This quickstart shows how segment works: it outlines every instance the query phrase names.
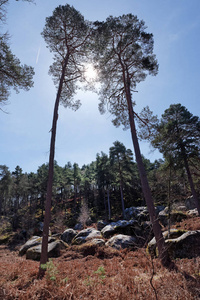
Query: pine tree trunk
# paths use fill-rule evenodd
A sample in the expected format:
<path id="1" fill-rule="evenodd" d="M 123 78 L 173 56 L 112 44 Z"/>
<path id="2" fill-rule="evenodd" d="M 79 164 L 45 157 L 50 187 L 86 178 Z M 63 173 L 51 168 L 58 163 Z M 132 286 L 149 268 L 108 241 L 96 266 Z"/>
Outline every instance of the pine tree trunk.
<path id="1" fill-rule="evenodd" d="M 105 212 L 106 220 L 107 218 L 107 206 L 105 193 L 105 189 L 103 186 L 103 196 L 104 202 Z"/>
<path id="2" fill-rule="evenodd" d="M 194 198 L 198 213 L 200 216 L 200 203 L 198 198 L 197 193 L 195 189 L 194 184 L 190 170 L 187 158 L 185 151 L 184 146 L 181 146 L 181 151 L 183 156 L 185 167 L 187 173 L 188 179 L 190 186 L 193 197 Z"/>
<path id="3" fill-rule="evenodd" d="M 121 199 L 122 209 L 123 219 L 125 219 L 125 208 L 124 203 L 123 190 L 123 186 L 122 173 L 120 165 L 119 156 L 117 155 L 118 160 L 118 164 L 120 177 L 120 191 Z"/>
<path id="4" fill-rule="evenodd" d="M 129 79 L 128 74 L 126 80 L 124 80 L 126 91 L 126 97 L 128 106 L 130 126 L 131 128 L 131 132 L 134 149 L 138 168 L 143 192 L 148 210 L 150 218 L 150 220 L 152 224 L 153 231 L 156 241 L 158 249 L 159 257 L 160 258 L 163 265 L 168 266 L 169 266 L 170 262 L 170 259 L 167 251 L 165 247 L 165 243 L 164 239 L 159 222 L 156 216 L 155 208 L 148 181 L 141 154 L 137 136 L 134 117 L 134 113 L 131 99 L 130 84 L 130 83 Z"/>
<path id="5" fill-rule="evenodd" d="M 110 200 L 109 192 L 109 188 L 107 188 L 107 194 L 108 208 L 108 217 L 110 221 L 111 219 L 111 213 Z"/>
<path id="6" fill-rule="evenodd" d="M 41 265 L 46 263 L 48 260 L 48 244 L 49 228 L 51 217 L 51 207 L 52 191 L 53 183 L 54 163 L 55 149 L 56 131 L 58 115 L 58 111 L 60 98 L 65 75 L 65 72 L 69 57 L 68 53 L 65 59 L 61 77 L 58 90 L 54 108 L 53 123 L 52 122 L 51 137 L 50 150 L 49 161 L 48 180 L 47 189 L 47 193 L 45 207 L 45 213 L 43 231 L 42 245 L 40 262 L 39 271 L 38 277 L 41 278 L 45 275 L 45 270 L 41 268 Z"/>

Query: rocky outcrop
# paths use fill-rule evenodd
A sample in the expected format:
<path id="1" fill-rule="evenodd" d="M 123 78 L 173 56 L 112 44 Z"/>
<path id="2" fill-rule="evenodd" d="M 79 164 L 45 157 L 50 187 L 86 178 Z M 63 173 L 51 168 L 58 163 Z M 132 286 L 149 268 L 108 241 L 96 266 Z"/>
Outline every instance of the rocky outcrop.
<path id="1" fill-rule="evenodd" d="M 195 257 L 200 255 L 200 230 L 194 231 L 185 231 L 183 230 L 171 229 L 169 236 L 167 231 L 164 232 L 163 235 L 165 239 L 165 243 L 169 253 L 172 258 L 190 258 Z M 148 244 L 147 251 L 152 257 L 156 257 L 157 255 L 157 251 L 155 238 L 153 238 Z"/>
<path id="2" fill-rule="evenodd" d="M 20 256 L 23 256 L 29 248 L 36 246 L 40 244 L 41 244 L 42 240 L 42 238 L 38 236 L 34 236 L 30 239 L 20 248 L 19 253 Z"/>
<path id="3" fill-rule="evenodd" d="M 104 246 L 118 249 L 142 247 L 148 243 L 147 251 L 153 256 L 156 256 L 156 245 L 155 238 L 152 239 L 153 235 L 152 227 L 146 207 L 131 207 L 125 210 L 127 219 L 114 222 L 99 221 L 97 224 L 97 230 L 92 227 L 78 231 L 71 228 L 66 229 L 61 235 L 59 234 L 55 237 L 49 238 L 49 257 L 60 256 L 60 247 L 66 242 L 66 246 L 71 245 L 80 249 L 84 249 L 85 253 L 92 253 L 97 250 L 98 247 Z M 198 242 L 200 246 L 200 231 L 196 231 L 187 233 L 186 231 L 171 229 L 169 236 L 167 231 L 163 233 L 166 243 L 172 257 L 187 257 L 196 255 L 200 256 Z M 19 254 L 24 256 L 25 252 L 28 259 L 39 259 L 41 252 L 41 246 L 42 238 L 38 236 L 34 236 L 21 247 Z M 171 223 L 178 222 L 187 217 L 190 213 L 193 214 L 193 211 L 184 213 L 185 207 L 178 206 L 183 211 L 177 211 L 173 210 L 171 213 Z M 168 221 L 168 208 L 163 209 L 163 205 L 156 208 L 156 213 L 162 224 L 167 225 Z M 195 248 L 195 254 L 193 248 Z"/>
<path id="4" fill-rule="evenodd" d="M 175 224 L 176 222 L 180 222 L 185 219 L 187 218 L 187 214 L 185 212 L 176 210 L 172 210 L 170 213 L 170 222 L 171 224 Z M 160 221 L 163 226 L 167 226 L 169 218 L 169 211 L 167 206 L 165 209 L 159 212 L 158 217 Z"/>
<path id="5" fill-rule="evenodd" d="M 131 236 L 119 234 L 117 235 L 116 235 L 111 238 L 106 242 L 106 246 L 109 246 L 114 248 L 118 250 L 122 249 L 129 248 L 133 249 L 136 245 L 136 238 L 135 238 Z"/>
<path id="6" fill-rule="evenodd" d="M 26 253 L 28 249 L 38 245 L 41 245 L 42 241 L 42 237 L 36 236 L 34 236 L 28 240 L 20 249 L 19 251 L 19 255 L 22 256 Z M 54 239 L 56 238 L 51 237 L 48 238 L 48 243 L 50 243 L 56 240 Z"/>
<path id="7" fill-rule="evenodd" d="M 101 231 L 107 224 L 108 226 L 108 222 L 104 221 L 105 220 L 101 220 L 97 222 L 97 230 Z"/>
<path id="8" fill-rule="evenodd" d="M 190 197 L 185 200 L 185 205 L 187 208 L 187 210 L 191 210 L 196 208 L 196 203 L 193 196 Z"/>
<path id="9" fill-rule="evenodd" d="M 101 230 L 101 234 L 102 234 L 104 238 L 108 238 L 114 235 L 115 233 L 114 225 L 113 227 L 110 223 L 109 225 L 107 225 Z"/>
<path id="10" fill-rule="evenodd" d="M 196 230 L 198 231 L 190 231 L 186 232 L 179 237 L 175 239 L 170 239 L 166 240 L 166 244 L 171 257 L 174 258 L 189 258 L 189 259 L 200 255 L 200 230 Z"/>
<path id="11" fill-rule="evenodd" d="M 143 221 L 145 221 L 149 218 L 148 216 L 148 212 L 147 207 L 141 206 L 143 207 L 134 207 L 126 208 L 125 211 L 125 218 L 126 220 L 135 219 Z"/>
<path id="12" fill-rule="evenodd" d="M 145 244 L 143 243 L 148 239 L 149 241 L 152 236 L 151 231 L 152 230 L 150 222 L 146 221 L 146 222 L 139 223 L 138 221 L 134 220 L 126 221 L 128 220 L 120 220 L 117 222 L 113 222 L 106 226 L 101 230 L 101 235 L 102 233 L 103 237 L 107 239 L 111 237 L 116 234 L 120 234 L 132 236 L 136 238 L 138 242 L 139 245 Z"/>
<path id="13" fill-rule="evenodd" d="M 72 244 L 71 243 L 73 239 L 77 234 L 77 231 L 73 229 L 69 228 L 70 229 L 66 229 L 61 235 L 61 240 L 62 240 L 68 244 Z"/>
<path id="14" fill-rule="evenodd" d="M 60 256 L 60 252 L 62 245 L 63 245 L 61 241 L 57 240 L 58 241 L 54 241 L 48 244 L 48 258 L 54 257 L 58 257 Z M 38 245 L 30 248 L 26 251 L 26 259 L 38 260 L 38 261 L 40 260 L 41 252 L 41 244 Z"/>
<path id="15" fill-rule="evenodd" d="M 190 216 L 198 216 L 199 214 L 197 208 L 187 211 L 187 215 Z"/>
<path id="16" fill-rule="evenodd" d="M 82 230 L 76 235 L 72 241 L 72 244 L 75 245 L 79 245 L 93 239 L 101 239 L 102 237 L 101 232 L 93 228 L 89 228 Z"/>

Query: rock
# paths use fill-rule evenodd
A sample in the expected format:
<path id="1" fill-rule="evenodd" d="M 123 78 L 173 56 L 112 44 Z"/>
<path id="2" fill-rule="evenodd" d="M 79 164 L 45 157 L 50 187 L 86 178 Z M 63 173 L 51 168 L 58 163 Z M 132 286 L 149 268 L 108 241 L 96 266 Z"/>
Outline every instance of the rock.
<path id="1" fill-rule="evenodd" d="M 55 241 L 48 244 L 48 258 L 55 257 L 59 257 L 60 255 L 60 250 L 62 245 L 63 245 L 61 241 Z M 41 252 L 41 245 L 41 244 L 28 249 L 26 252 L 26 259 L 30 259 L 39 261 L 40 260 Z"/>
<path id="2" fill-rule="evenodd" d="M 113 226 L 109 224 L 110 225 L 106 225 L 101 231 L 101 235 L 102 234 L 104 238 L 108 238 L 114 235 L 115 233 L 115 231 L 114 226 Z"/>
<path id="3" fill-rule="evenodd" d="M 185 205 L 187 208 L 187 210 L 191 210 L 196 208 L 196 204 L 194 199 L 193 196 L 190 197 L 185 200 Z"/>
<path id="4" fill-rule="evenodd" d="M 187 212 L 187 215 L 192 216 L 198 216 L 199 215 L 198 212 L 197 208 L 190 210 Z"/>
<path id="5" fill-rule="evenodd" d="M 88 242 L 92 245 L 103 246 L 105 245 L 105 241 L 102 239 L 98 239 L 96 238 Z"/>
<path id="6" fill-rule="evenodd" d="M 129 220 L 131 221 L 124 220 L 120 220 L 116 222 L 109 224 L 112 225 L 114 228 L 115 232 L 119 234 L 130 235 L 136 235 L 136 231 L 141 230 L 141 228 L 137 221 L 135 220 Z"/>
<path id="7" fill-rule="evenodd" d="M 97 254 L 99 250 L 99 246 L 100 247 L 105 245 L 105 241 L 102 239 L 92 239 L 94 240 L 90 240 L 82 244 L 76 245 L 73 246 L 73 250 L 83 255 L 84 256 L 93 256 Z"/>
<path id="8" fill-rule="evenodd" d="M 200 230 L 195 230 L 197 231 L 189 231 L 183 234 L 179 237 L 175 239 L 170 239 L 166 240 L 166 244 L 169 249 L 170 256 L 173 258 L 186 258 L 190 259 L 197 256 L 200 256 Z"/>
<path id="9" fill-rule="evenodd" d="M 156 215 L 158 215 L 161 210 L 162 212 L 165 208 L 165 206 L 161 205 L 159 205 L 155 207 Z"/>
<path id="10" fill-rule="evenodd" d="M 172 259 L 179 258 L 192 258 L 200 255 L 200 230 L 194 231 L 188 231 L 186 232 L 182 230 L 177 230 L 175 229 L 170 231 L 170 235 L 168 239 L 168 233 L 167 231 L 163 233 L 163 235 L 165 239 L 166 246 L 170 255 Z M 154 256 L 153 257 L 157 256 L 157 254 L 155 238 L 154 238 L 149 242 L 147 250 L 150 255 Z"/>
<path id="11" fill-rule="evenodd" d="M 187 218 L 187 214 L 181 211 L 173 210 L 170 213 L 170 223 L 173 224 L 177 222 L 183 221 L 182 220 Z M 167 226 L 169 217 L 168 207 L 166 207 L 163 211 L 159 212 L 158 217 L 163 226 Z"/>
<path id="12" fill-rule="evenodd" d="M 73 245 L 79 245 L 88 241 L 96 238 L 100 238 L 101 239 L 102 237 L 101 232 L 93 228 L 89 228 L 85 229 L 79 232 L 74 238 L 72 242 Z"/>
<path id="13" fill-rule="evenodd" d="M 97 230 L 101 231 L 107 224 L 108 226 L 108 222 L 101 220 L 97 222 Z"/>
<path id="14" fill-rule="evenodd" d="M 168 231 L 165 231 L 162 233 L 165 240 L 169 237 L 170 239 L 172 238 L 176 238 L 180 236 L 187 231 L 183 230 L 173 229 L 170 229 L 170 235 Z M 157 249 L 156 240 L 154 236 L 151 241 L 148 244 L 147 249 L 147 253 L 149 253 L 152 257 L 156 257 L 158 253 L 157 254 Z"/>
<path id="15" fill-rule="evenodd" d="M 177 205 L 173 206 L 173 210 L 181 212 L 186 212 L 187 211 L 187 207 L 185 205 L 179 204 L 175 204 Z"/>
<path id="16" fill-rule="evenodd" d="M 111 238 L 106 242 L 106 246 L 109 246 L 114 248 L 118 250 L 128 248 L 134 248 L 136 244 L 136 238 L 135 238 L 131 236 L 119 234 L 117 235 L 116 235 Z"/>
<path id="17" fill-rule="evenodd" d="M 74 226 L 74 230 L 82 230 L 83 228 L 83 227 L 82 223 L 78 223 Z"/>
<path id="18" fill-rule="evenodd" d="M 149 215 L 148 212 L 147 207 L 146 207 L 140 206 L 142 207 L 134 207 L 126 208 L 125 211 L 125 219 L 127 220 L 134 219 L 142 221 L 147 221 L 149 219 Z"/>
<path id="19" fill-rule="evenodd" d="M 19 255 L 22 256 L 26 253 L 29 248 L 39 245 L 42 243 L 42 237 L 36 236 L 34 236 L 26 242 L 20 249 L 19 251 Z M 56 238 L 51 237 L 49 237 L 48 240 L 49 243 L 56 240 L 54 239 Z"/>
<path id="20" fill-rule="evenodd" d="M 142 232 L 142 226 L 135 220 L 128 220 L 130 221 L 124 220 L 120 220 L 116 222 L 112 222 L 106 226 L 101 230 L 101 232 L 104 238 L 108 238 L 112 236 L 117 233 L 119 234 L 130 235 L 135 235 L 135 236 L 140 234 L 141 236 Z"/>
<path id="21" fill-rule="evenodd" d="M 67 229 L 63 232 L 61 236 L 61 240 L 62 240 L 67 243 L 70 244 L 71 244 L 71 243 L 73 239 L 77 234 L 77 233 L 78 232 L 73 229 L 69 229 L 71 228 Z"/>
<path id="22" fill-rule="evenodd" d="M 34 236 L 26 242 L 20 249 L 19 251 L 19 255 L 22 256 L 25 254 L 28 249 L 34 246 L 36 246 L 40 244 L 41 244 L 42 240 L 42 238 L 38 236 Z"/>

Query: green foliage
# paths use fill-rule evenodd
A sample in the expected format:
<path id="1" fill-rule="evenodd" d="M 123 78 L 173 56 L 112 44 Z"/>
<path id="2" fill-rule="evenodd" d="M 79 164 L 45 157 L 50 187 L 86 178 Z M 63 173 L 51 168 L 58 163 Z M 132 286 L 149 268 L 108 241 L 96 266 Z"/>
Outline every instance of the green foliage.
<path id="1" fill-rule="evenodd" d="M 99 278 L 101 279 L 105 279 L 106 278 L 106 274 L 105 276 L 106 272 L 104 266 L 101 266 L 97 269 L 98 270 L 93 273 L 98 274 Z"/>
<path id="2" fill-rule="evenodd" d="M 108 17 L 105 22 L 96 22 L 94 23 L 96 31 L 95 40 L 95 55 L 96 67 L 98 71 L 98 78 L 101 84 L 100 93 L 100 100 L 99 109 L 101 113 L 104 113 L 106 109 L 114 116 L 113 123 L 116 127 L 122 125 L 126 128 L 130 127 L 129 120 L 129 116 L 127 100 L 127 84 L 129 87 L 131 92 L 135 90 L 137 84 L 145 79 L 148 73 L 152 75 L 157 75 L 158 67 L 157 61 L 153 52 L 153 35 L 145 32 L 146 27 L 144 21 L 140 21 L 137 17 L 131 14 L 127 14 L 119 17 Z"/>
<path id="3" fill-rule="evenodd" d="M 1 104 L 7 101 L 10 94 L 10 90 L 13 88 L 17 93 L 21 89 L 28 91 L 33 85 L 33 80 L 34 71 L 32 67 L 26 65 L 22 65 L 20 61 L 12 52 L 9 45 L 10 39 L 8 33 L 0 33 L 0 104 Z M 0 25 L 5 22 L 6 18 L 6 9 L 9 2 L 8 0 L 0 0 Z M 31 2 L 31 0 L 25 0 Z"/>
<path id="4" fill-rule="evenodd" d="M 54 281 L 56 281 L 56 276 L 58 273 L 57 267 L 54 264 L 52 260 L 53 259 L 49 259 L 49 260 L 46 264 L 42 264 L 40 265 L 41 269 L 46 271 L 46 276 L 47 280 Z"/>
<path id="5" fill-rule="evenodd" d="M 173 104 L 167 109 L 165 111 L 159 123 L 156 127 L 155 133 L 152 139 L 152 143 L 154 147 L 158 148 L 163 155 L 167 158 L 170 157 L 170 159 L 174 161 L 175 164 L 180 165 L 184 158 L 184 155 L 188 157 L 192 158 L 199 155 L 200 147 L 200 120 L 197 116 L 193 116 L 185 107 L 180 104 Z"/>
<path id="6" fill-rule="evenodd" d="M 59 5 L 53 12 L 52 16 L 46 18 L 46 23 L 42 33 L 43 38 L 47 44 L 49 49 L 54 55 L 54 62 L 50 67 L 49 72 L 53 77 L 54 84 L 59 87 L 62 73 L 63 82 L 62 87 L 59 91 L 59 101 L 65 106 L 77 110 L 80 106 L 80 100 L 74 100 L 74 96 L 78 88 L 80 88 L 79 82 L 84 79 L 84 64 L 86 59 L 87 51 L 86 42 L 87 44 L 90 34 L 90 27 L 88 22 L 84 20 L 84 18 L 73 6 L 67 5 Z"/>
<path id="7" fill-rule="evenodd" d="M 102 153 L 97 155 L 95 161 L 80 168 L 76 164 L 75 169 L 69 162 L 62 168 L 55 161 L 55 168 L 52 199 L 53 206 L 52 211 L 52 231 L 58 232 L 61 228 L 70 227 L 74 227 L 78 220 L 81 210 L 81 202 L 86 201 L 90 217 L 92 222 L 109 217 L 108 210 L 108 196 L 110 205 L 111 215 L 112 218 L 119 218 L 122 211 L 120 189 L 120 180 L 119 163 L 120 163 L 121 178 L 123 183 L 123 193 L 125 207 L 144 205 L 136 163 L 133 161 L 132 152 L 119 142 L 120 150 L 116 146 L 116 142 L 110 148 L 113 156 Z M 24 173 L 18 165 L 12 173 L 5 165 L 0 166 L 0 207 L 1 215 L 6 217 L 8 226 L 12 231 L 12 226 L 32 232 L 36 232 L 39 222 L 43 221 L 43 214 L 46 191 L 48 168 L 47 164 L 40 165 L 36 173 L 32 172 L 28 174 Z M 171 203 L 176 202 L 180 202 L 191 195 L 189 189 L 187 189 L 187 179 L 184 173 L 180 169 L 169 171 L 169 161 L 165 159 L 152 162 L 143 157 L 143 162 L 145 166 L 154 199 L 157 204 L 161 204 L 168 205 L 169 175 L 171 180 L 170 193 Z M 198 160 L 194 167 L 200 168 Z M 116 155 L 119 154 L 119 162 Z M 198 184 L 197 184 L 197 191 L 199 192 Z M 196 182 L 198 183 L 198 177 L 197 175 Z M 1 227 L 4 228 L 3 222 Z"/>

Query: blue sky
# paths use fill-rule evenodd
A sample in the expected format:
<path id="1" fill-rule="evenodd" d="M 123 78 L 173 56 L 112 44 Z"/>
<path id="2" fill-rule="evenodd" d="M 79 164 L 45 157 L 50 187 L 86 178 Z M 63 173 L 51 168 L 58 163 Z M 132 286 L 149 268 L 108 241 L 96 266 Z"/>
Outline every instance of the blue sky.
<path id="1" fill-rule="evenodd" d="M 59 5 L 71 4 L 87 19 L 92 21 L 99 20 L 104 20 L 110 15 L 117 16 L 129 13 L 137 15 L 139 19 L 143 19 L 147 27 L 147 31 L 153 33 L 155 43 L 154 48 L 159 64 L 159 74 L 155 77 L 148 76 L 146 80 L 137 86 L 138 93 L 134 93 L 133 97 L 137 104 L 135 110 L 139 113 L 144 106 L 149 105 L 150 109 L 160 117 L 164 110 L 168 108 L 170 104 L 180 103 L 195 115 L 200 116 L 200 85 L 199 80 L 200 60 L 199 56 L 200 50 L 200 0 L 194 0 L 91 0 L 73 0 L 69 1 L 55 0 L 35 0 L 35 5 L 24 2 L 11 0 L 8 7 L 7 20 L 4 30 L 8 30 L 11 37 L 10 45 L 14 54 L 25 64 L 33 66 L 35 70 L 34 87 L 28 92 L 21 91 L 17 95 L 13 90 L 6 106 L 1 106 L 8 114 L 0 112 L 0 163 L 8 166 L 12 172 L 18 164 L 26 172 L 36 172 L 38 167 L 44 163 L 48 162 L 51 124 L 56 91 L 52 79 L 47 73 L 52 62 L 52 58 L 41 35 L 45 22 L 45 18 L 51 15 L 54 9 Z M 75 112 L 60 106 L 56 142 L 56 153 L 55 158 L 60 166 L 64 166 L 69 160 L 72 164 L 76 162 L 81 166 L 95 160 L 97 153 L 102 151 L 108 153 L 114 141 L 119 140 L 128 148 L 133 149 L 130 131 L 125 131 L 121 128 L 115 128 L 111 122 L 112 118 L 109 113 L 100 116 L 98 109 L 98 96 L 94 93 L 79 92 L 76 98 L 81 100 L 82 104 L 81 108 Z M 148 143 L 141 142 L 141 152 L 152 161 L 162 156 L 157 152 L 153 152 Z"/>

